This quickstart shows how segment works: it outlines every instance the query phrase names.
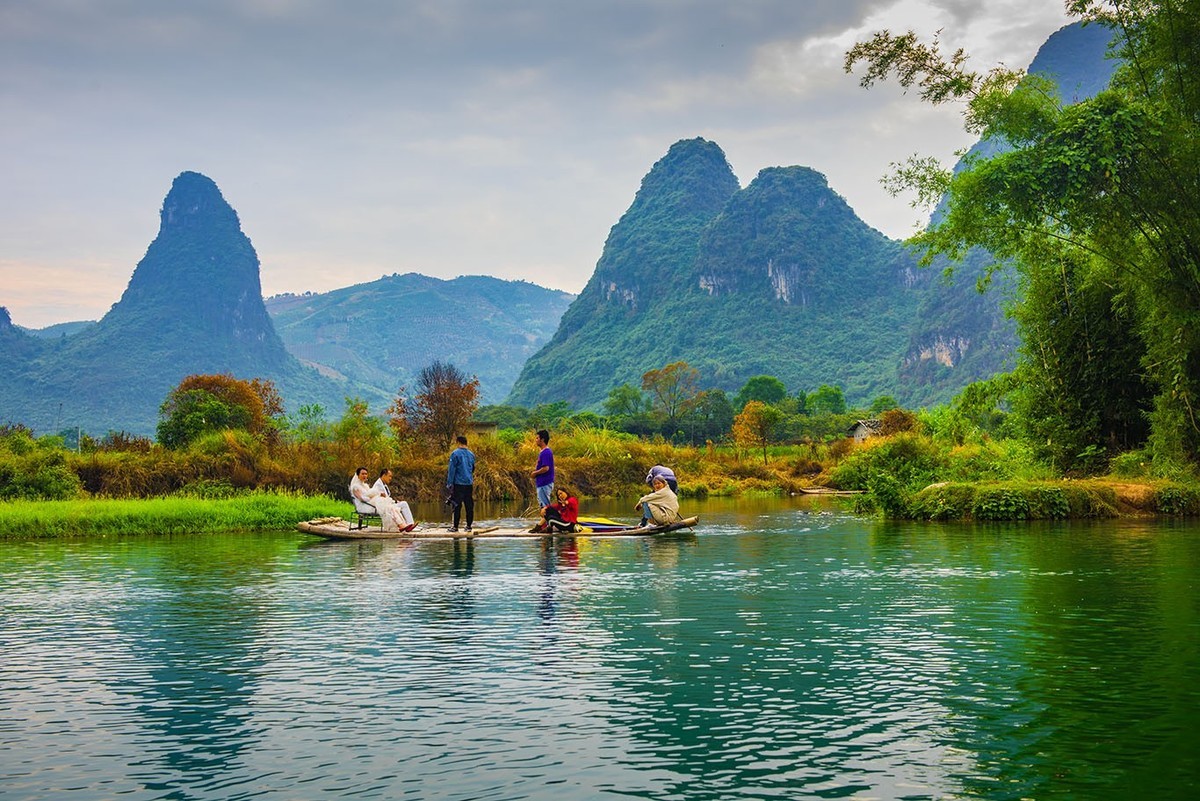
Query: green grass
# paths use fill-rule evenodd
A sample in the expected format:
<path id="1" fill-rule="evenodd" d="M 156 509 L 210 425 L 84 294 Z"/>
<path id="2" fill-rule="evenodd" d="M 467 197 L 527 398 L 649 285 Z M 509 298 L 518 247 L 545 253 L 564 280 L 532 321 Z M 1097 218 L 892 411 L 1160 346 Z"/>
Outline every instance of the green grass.
<path id="1" fill-rule="evenodd" d="M 321 516 L 344 516 L 350 513 L 349 503 L 324 496 L 306 496 L 264 492 L 255 492 L 228 499 L 205 499 L 186 497 L 173 497 L 138 500 L 93 499 L 66 501 L 17 501 L 0 503 L 0 538 L 58 537 L 133 534 L 209 533 L 243 530 L 280 530 L 292 528 L 299 522 Z"/>

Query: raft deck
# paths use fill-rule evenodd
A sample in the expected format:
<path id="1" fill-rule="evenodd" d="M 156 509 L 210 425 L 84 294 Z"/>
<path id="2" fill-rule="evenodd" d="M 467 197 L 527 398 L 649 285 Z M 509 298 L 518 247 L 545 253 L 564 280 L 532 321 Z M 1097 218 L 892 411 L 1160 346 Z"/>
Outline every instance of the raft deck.
<path id="1" fill-rule="evenodd" d="M 330 539 L 348 540 L 415 539 L 497 539 L 557 537 L 561 538 L 580 537 L 598 538 L 619 537 L 640 537 L 656 535 L 695 527 L 699 521 L 699 517 L 690 517 L 672 525 L 641 528 L 633 527 L 615 530 L 595 531 L 583 530 L 577 533 L 545 533 L 532 531 L 529 527 L 517 527 L 493 525 L 476 527 L 469 533 L 462 529 L 455 533 L 444 527 L 420 527 L 411 532 L 384 531 L 378 526 L 354 528 L 352 522 L 339 518 L 324 518 L 298 523 L 296 527 L 299 531 Z"/>

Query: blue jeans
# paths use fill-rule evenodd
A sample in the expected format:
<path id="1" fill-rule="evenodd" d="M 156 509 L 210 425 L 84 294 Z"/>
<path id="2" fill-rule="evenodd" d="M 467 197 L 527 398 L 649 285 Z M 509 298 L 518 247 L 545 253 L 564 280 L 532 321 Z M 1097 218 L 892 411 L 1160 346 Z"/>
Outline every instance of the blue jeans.
<path id="1" fill-rule="evenodd" d="M 539 507 L 543 508 L 552 504 L 554 493 L 554 484 L 550 483 L 536 488 Z"/>

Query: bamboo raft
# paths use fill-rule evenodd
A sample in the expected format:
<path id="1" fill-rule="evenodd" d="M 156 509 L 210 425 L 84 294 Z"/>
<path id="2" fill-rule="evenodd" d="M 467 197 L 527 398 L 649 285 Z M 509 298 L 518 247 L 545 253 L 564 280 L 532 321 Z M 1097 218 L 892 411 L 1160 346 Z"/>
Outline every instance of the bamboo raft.
<path id="1" fill-rule="evenodd" d="M 477 526 L 469 533 L 463 529 L 453 532 L 444 527 L 420 527 L 411 532 L 384 531 L 378 526 L 355 528 L 351 522 L 338 517 L 326 517 L 298 523 L 296 527 L 299 531 L 330 539 L 345 540 L 480 539 L 542 538 L 555 537 L 561 538 L 582 537 L 596 538 L 619 537 L 643 537 L 694 528 L 699 522 L 699 517 L 690 517 L 668 526 L 635 527 L 598 531 L 582 528 L 578 533 L 545 533 L 532 531 L 529 527 L 506 527 L 497 525 Z"/>

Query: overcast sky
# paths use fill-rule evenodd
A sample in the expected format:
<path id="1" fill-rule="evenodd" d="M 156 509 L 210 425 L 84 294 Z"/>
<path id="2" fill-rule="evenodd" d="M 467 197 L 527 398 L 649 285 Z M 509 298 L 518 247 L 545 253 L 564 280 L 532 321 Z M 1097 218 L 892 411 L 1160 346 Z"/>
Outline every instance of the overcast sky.
<path id="1" fill-rule="evenodd" d="M 579 292 L 591 274 L 609 230 L 630 204 L 644 174 L 679 139 L 701 136 L 719 143 L 744 187 L 766 166 L 806 165 L 821 171 L 867 223 L 898 239 L 912 232 L 921 219 L 905 200 L 888 197 L 878 183 L 890 164 L 917 152 L 949 159 L 969 142 L 955 108 L 931 109 L 892 86 L 865 90 L 841 70 L 843 54 L 854 42 L 879 29 L 941 31 L 946 46 L 967 48 L 976 66 L 1026 66 L 1047 36 L 1068 22 L 1059 0 L 423 0 L 0 0 L 0 300 L 18 324 L 33 327 L 101 316 L 115 303 L 158 229 L 160 205 L 175 176 L 191 169 L 213 178 L 237 213 L 261 260 L 264 293 L 323 291 L 409 270 L 439 277 L 484 273 Z"/>

